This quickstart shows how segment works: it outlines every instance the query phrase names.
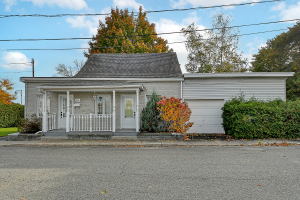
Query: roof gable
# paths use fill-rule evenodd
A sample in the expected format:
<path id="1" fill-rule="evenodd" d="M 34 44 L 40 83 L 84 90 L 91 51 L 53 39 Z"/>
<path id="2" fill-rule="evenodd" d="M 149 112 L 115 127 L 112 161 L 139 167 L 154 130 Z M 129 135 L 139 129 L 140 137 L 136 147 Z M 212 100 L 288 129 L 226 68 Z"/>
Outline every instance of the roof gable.
<path id="1" fill-rule="evenodd" d="M 138 54 L 98 54 L 92 54 L 83 67 L 74 77 L 75 78 L 136 78 L 163 78 L 182 77 L 182 74 L 176 53 L 160 53 Z"/>

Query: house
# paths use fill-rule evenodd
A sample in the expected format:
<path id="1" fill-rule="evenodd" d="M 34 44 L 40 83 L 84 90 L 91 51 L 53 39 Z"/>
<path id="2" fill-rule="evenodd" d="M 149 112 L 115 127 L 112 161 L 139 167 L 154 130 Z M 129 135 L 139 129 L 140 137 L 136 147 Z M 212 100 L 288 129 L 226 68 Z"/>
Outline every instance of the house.
<path id="1" fill-rule="evenodd" d="M 158 95 L 173 96 L 177 98 L 181 98 L 181 84 L 184 79 L 179 64 L 176 53 L 152 54 L 93 54 L 78 73 L 73 77 L 21 77 L 20 80 L 25 83 L 25 116 L 36 114 L 43 117 L 43 131 L 45 132 L 50 129 L 65 129 L 66 132 L 73 131 L 110 131 L 114 132 L 120 129 L 134 129 L 137 133 L 139 130 L 139 118 L 141 110 L 145 105 L 148 97 L 155 91 Z"/>
<path id="2" fill-rule="evenodd" d="M 254 95 L 259 99 L 270 99 L 279 97 L 285 100 L 285 78 L 294 74 L 292 73 L 253 73 L 189 74 L 182 74 L 176 53 L 153 53 L 149 54 L 93 54 L 80 71 L 73 77 L 21 77 L 20 80 L 25 83 L 25 116 L 36 114 L 43 118 L 43 132 L 54 129 L 62 129 L 67 132 L 74 131 L 110 131 L 115 132 L 121 129 L 128 129 L 139 133 L 141 109 L 145 107 L 147 100 L 153 91 L 162 96 L 181 98 L 187 101 L 192 111 L 191 121 L 195 123 L 189 133 L 224 133 L 222 126 L 221 109 L 225 101 L 229 99 L 243 91 L 248 99 Z"/>

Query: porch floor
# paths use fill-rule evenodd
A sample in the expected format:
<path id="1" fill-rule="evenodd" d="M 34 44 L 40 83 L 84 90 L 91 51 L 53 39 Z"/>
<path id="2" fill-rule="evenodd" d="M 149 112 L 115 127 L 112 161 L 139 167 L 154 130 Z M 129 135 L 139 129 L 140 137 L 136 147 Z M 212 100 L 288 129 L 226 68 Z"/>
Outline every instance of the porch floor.
<path id="1" fill-rule="evenodd" d="M 85 131 L 71 131 L 67 133 L 65 129 L 55 129 L 57 130 L 52 130 L 45 133 L 44 132 L 44 137 L 67 137 L 69 133 L 70 134 L 83 134 L 81 135 L 88 134 L 92 134 L 103 135 L 112 134 L 112 136 L 137 136 L 137 133 L 135 129 L 125 129 L 115 130 L 117 131 L 113 133 L 112 131 L 95 131 L 91 132 Z"/>

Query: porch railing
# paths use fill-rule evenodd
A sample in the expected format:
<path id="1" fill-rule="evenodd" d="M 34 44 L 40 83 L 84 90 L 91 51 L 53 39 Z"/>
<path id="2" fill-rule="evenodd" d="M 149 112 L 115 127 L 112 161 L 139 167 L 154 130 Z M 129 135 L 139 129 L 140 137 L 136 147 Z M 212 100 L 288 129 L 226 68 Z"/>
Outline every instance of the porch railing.
<path id="1" fill-rule="evenodd" d="M 56 114 L 55 113 L 53 114 L 47 114 L 47 122 L 48 130 L 52 130 L 55 129 L 56 125 Z"/>
<path id="2" fill-rule="evenodd" d="M 113 120 L 112 114 L 70 114 L 70 131 L 91 131 L 89 132 L 96 131 L 112 131 L 112 118 Z"/>

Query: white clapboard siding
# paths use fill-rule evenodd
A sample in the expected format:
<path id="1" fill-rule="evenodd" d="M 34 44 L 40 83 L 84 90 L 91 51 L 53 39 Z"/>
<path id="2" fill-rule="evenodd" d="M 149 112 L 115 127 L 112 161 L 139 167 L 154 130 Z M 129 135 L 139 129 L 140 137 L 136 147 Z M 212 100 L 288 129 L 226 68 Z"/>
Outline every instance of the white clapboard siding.
<path id="1" fill-rule="evenodd" d="M 239 78 L 235 77 L 233 78 L 185 78 L 185 81 L 183 83 L 183 96 L 182 94 L 183 99 L 223 99 L 228 100 L 242 92 L 245 94 L 245 98 L 248 99 L 254 96 L 258 99 L 263 100 L 268 100 L 278 98 L 280 98 L 285 101 L 285 77 L 271 77 Z"/>
<path id="2" fill-rule="evenodd" d="M 182 97 L 188 104 L 192 112 L 190 122 L 194 122 L 194 124 L 187 133 L 225 133 L 222 124 L 222 108 L 226 100 L 229 100 L 243 92 L 246 99 L 254 97 L 260 100 L 271 100 L 276 98 L 280 98 L 285 101 L 286 97 L 285 88 L 285 77 L 218 77 L 216 78 L 212 77 L 208 78 L 202 77 L 190 77 L 192 78 L 185 77 L 182 87 Z"/>
<path id="3" fill-rule="evenodd" d="M 186 100 L 192 112 L 190 119 L 190 122 L 194 122 L 194 124 L 187 133 L 225 133 L 222 126 L 222 112 L 221 108 L 222 108 L 224 104 L 224 100 L 223 99 L 215 100 L 217 99 L 198 100 Z"/>

